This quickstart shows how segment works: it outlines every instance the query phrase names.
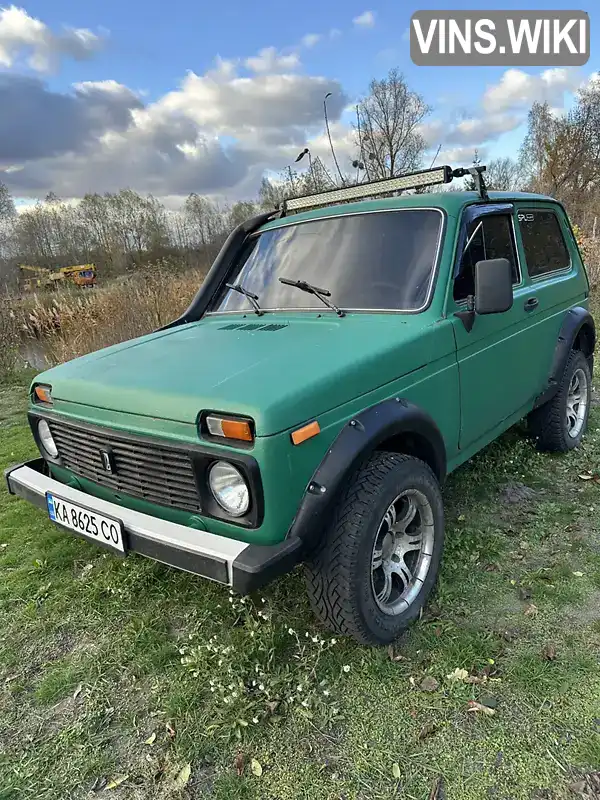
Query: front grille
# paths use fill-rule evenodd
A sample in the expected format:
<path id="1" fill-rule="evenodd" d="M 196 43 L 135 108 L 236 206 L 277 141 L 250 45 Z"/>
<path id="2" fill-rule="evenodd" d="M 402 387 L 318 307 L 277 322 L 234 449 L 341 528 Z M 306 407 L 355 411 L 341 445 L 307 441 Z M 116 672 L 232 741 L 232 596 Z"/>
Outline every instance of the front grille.
<path id="1" fill-rule="evenodd" d="M 75 474 L 124 494 L 143 499 L 159 505 L 195 512 L 201 510 L 192 463 L 188 454 L 165 445 L 121 436 L 117 433 L 84 429 L 52 420 L 48 420 L 63 465 Z M 103 464 L 101 451 L 111 454 L 113 472 L 108 472 Z"/>

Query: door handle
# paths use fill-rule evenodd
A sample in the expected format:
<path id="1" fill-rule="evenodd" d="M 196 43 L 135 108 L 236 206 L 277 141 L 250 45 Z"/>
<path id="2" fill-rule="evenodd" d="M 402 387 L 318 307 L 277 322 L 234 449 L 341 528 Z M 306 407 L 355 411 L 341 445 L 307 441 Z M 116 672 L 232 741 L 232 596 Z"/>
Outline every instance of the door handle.
<path id="1" fill-rule="evenodd" d="M 539 305 L 539 301 L 537 297 L 531 297 L 525 302 L 524 306 L 524 310 L 527 311 L 531 311 L 535 309 Z"/>

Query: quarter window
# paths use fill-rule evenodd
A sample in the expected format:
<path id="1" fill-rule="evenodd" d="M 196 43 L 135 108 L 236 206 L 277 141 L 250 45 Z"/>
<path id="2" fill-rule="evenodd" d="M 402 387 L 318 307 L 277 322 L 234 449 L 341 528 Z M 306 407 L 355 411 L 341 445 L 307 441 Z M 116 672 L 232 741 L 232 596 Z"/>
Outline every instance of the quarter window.
<path id="1" fill-rule="evenodd" d="M 466 242 L 467 246 L 461 258 L 459 270 L 454 283 L 454 300 L 458 302 L 464 300 L 470 295 L 474 295 L 475 291 L 474 278 L 475 266 L 478 261 L 501 258 L 506 258 L 512 267 L 513 284 L 518 284 L 520 280 L 512 232 L 511 219 L 508 215 L 492 214 L 475 220 L 469 225 Z"/>
<path id="2" fill-rule="evenodd" d="M 554 212 L 549 210 L 523 210 L 518 211 L 518 217 L 529 276 L 534 277 L 548 273 L 565 269 L 570 266 L 570 255 L 563 236 L 558 218 Z"/>

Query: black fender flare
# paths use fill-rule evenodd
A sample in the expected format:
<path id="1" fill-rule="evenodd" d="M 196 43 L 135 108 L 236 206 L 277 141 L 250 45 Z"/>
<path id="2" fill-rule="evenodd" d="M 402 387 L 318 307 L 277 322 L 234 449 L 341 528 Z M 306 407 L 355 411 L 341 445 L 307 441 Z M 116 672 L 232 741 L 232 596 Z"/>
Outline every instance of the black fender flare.
<path id="1" fill-rule="evenodd" d="M 593 363 L 596 335 L 594 319 L 589 311 L 578 305 L 567 312 L 563 321 L 556 344 L 551 368 L 547 386 L 544 390 L 536 399 L 534 409 L 539 407 L 550 400 L 555 395 L 559 388 L 570 353 L 581 331 L 585 327 L 587 334 L 585 341 L 585 354 L 590 364 L 590 368 L 593 373 Z"/>
<path id="2" fill-rule="evenodd" d="M 309 550 L 316 544 L 345 480 L 363 461 L 385 441 L 403 435 L 412 436 L 422 450 L 420 457 L 430 465 L 440 483 L 444 481 L 446 474 L 446 450 L 443 438 L 434 420 L 421 408 L 401 398 L 391 398 L 368 408 L 347 422 L 334 440 L 309 482 L 287 536 L 301 539 L 305 550 Z M 419 455 L 420 451 L 409 454 Z"/>

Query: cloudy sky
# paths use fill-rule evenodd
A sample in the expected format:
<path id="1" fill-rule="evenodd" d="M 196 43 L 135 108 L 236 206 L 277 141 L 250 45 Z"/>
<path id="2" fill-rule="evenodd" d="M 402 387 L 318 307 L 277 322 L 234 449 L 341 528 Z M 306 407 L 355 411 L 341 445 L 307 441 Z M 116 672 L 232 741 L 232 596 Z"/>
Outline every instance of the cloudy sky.
<path id="1" fill-rule="evenodd" d="M 300 4 L 227 0 L 210 4 L 201 0 L 101 0 L 51 0 L 32 0 L 22 5 L 0 6 L 0 178 L 22 202 L 54 192 L 64 198 L 77 198 L 90 191 L 113 191 L 126 186 L 175 200 L 192 191 L 235 199 L 253 196 L 263 173 L 287 166 L 304 145 L 326 158 L 329 150 L 322 128 L 322 104 L 325 93 L 332 92 L 328 106 L 340 161 L 347 166 L 352 156 L 350 123 L 354 104 L 372 77 L 383 77 L 395 65 L 435 109 L 423 130 L 433 153 L 441 143 L 440 163 L 469 163 L 476 147 L 484 158 L 516 154 L 528 108 L 533 100 L 546 100 L 558 110 L 569 106 L 573 91 L 599 67 L 594 58 L 582 69 L 425 68 L 413 66 L 409 56 L 408 25 L 417 3 L 394 0 L 305 0 Z M 474 2 L 429 0 L 427 8 L 565 8 L 565 0 L 487 0 Z M 591 12 L 591 0 L 577 5 Z M 592 15 L 592 54 L 596 51 Z"/>

